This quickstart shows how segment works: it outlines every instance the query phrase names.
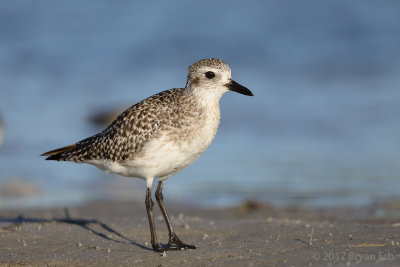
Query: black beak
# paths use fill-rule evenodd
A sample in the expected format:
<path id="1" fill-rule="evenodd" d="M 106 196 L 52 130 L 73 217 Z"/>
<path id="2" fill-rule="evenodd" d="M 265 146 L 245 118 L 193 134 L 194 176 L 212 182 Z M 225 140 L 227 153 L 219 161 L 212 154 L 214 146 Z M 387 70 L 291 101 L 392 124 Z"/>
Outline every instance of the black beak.
<path id="1" fill-rule="evenodd" d="M 250 96 L 254 96 L 252 92 L 250 90 L 243 86 L 233 80 L 231 80 L 231 82 L 227 84 L 226 85 L 230 91 L 234 91 L 239 93 L 242 94 Z"/>

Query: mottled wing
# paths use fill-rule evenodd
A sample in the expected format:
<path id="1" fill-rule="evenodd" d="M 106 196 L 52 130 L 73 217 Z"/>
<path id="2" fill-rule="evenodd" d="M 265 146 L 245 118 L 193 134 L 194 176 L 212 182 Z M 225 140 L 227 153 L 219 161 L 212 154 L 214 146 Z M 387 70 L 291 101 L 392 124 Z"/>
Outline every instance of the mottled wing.
<path id="1" fill-rule="evenodd" d="M 162 122 L 171 110 L 170 104 L 172 99 L 181 93 L 183 89 L 172 89 L 160 93 L 144 100 L 141 102 L 129 108 L 117 117 L 110 126 L 100 133 L 76 143 L 76 144 L 44 153 L 43 156 L 50 156 L 45 159 L 52 160 L 84 162 L 94 160 L 100 160 L 109 159 L 115 161 L 123 161 L 132 159 L 143 147 L 157 131 L 160 127 Z"/>

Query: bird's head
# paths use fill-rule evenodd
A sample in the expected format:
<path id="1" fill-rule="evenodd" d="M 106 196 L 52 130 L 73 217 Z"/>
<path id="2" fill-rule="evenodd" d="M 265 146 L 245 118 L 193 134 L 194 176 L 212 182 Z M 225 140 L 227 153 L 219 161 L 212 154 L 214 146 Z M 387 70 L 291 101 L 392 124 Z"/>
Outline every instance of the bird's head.
<path id="1" fill-rule="evenodd" d="M 231 79 L 231 70 L 229 66 L 223 61 L 219 59 L 213 58 L 209 58 L 198 61 L 189 67 L 189 71 L 187 80 L 186 89 L 198 94 L 206 94 L 210 96 L 215 96 L 218 100 L 226 91 L 234 91 L 249 96 L 253 96 L 253 94 L 250 90 Z"/>

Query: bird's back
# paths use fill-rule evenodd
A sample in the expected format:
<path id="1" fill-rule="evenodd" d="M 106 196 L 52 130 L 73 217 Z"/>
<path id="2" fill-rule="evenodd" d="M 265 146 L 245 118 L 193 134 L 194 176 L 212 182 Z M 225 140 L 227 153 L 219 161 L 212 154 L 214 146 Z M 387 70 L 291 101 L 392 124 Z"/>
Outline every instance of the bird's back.
<path id="1" fill-rule="evenodd" d="M 184 128 L 185 124 L 192 123 L 198 114 L 197 109 L 186 110 L 188 106 L 194 107 L 194 100 L 181 88 L 168 90 L 152 96 L 136 104 L 129 108 L 121 114 L 102 132 L 71 145 L 44 153 L 43 156 L 48 156 L 47 160 L 86 162 L 94 160 L 109 160 L 117 162 L 133 160 L 138 153 L 140 153 L 145 144 L 159 134 L 160 129 L 171 128 Z M 182 121 L 182 116 L 187 119 Z"/>

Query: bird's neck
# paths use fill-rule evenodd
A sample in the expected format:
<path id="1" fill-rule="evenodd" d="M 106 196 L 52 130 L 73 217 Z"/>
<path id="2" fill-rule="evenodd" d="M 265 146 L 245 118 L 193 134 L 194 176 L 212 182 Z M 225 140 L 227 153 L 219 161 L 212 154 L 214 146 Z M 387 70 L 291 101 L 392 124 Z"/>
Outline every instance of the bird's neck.
<path id="1" fill-rule="evenodd" d="M 196 131 L 196 137 L 192 141 L 197 141 L 202 149 L 200 150 L 204 151 L 211 143 L 214 138 L 219 126 L 220 120 L 220 112 L 219 101 L 220 97 L 213 97 L 208 94 L 205 94 L 198 91 L 188 90 L 184 93 L 190 94 L 194 104 L 197 105 L 199 112 L 196 122 L 199 126 Z"/>
<path id="2" fill-rule="evenodd" d="M 222 96 L 224 92 L 224 91 L 220 90 L 217 88 L 194 88 L 190 86 L 189 86 L 185 88 L 185 92 L 189 94 L 196 99 L 196 103 L 197 101 L 201 106 L 207 108 L 205 107 L 213 106 L 211 107 L 217 106 L 219 109 L 219 101 Z"/>
<path id="3" fill-rule="evenodd" d="M 190 95 L 194 101 L 201 111 L 202 116 L 211 121 L 215 123 L 218 128 L 220 117 L 219 101 L 224 92 L 220 93 L 221 91 L 214 88 L 211 88 L 208 90 L 204 88 L 201 89 L 188 87 L 185 89 L 185 93 Z"/>

